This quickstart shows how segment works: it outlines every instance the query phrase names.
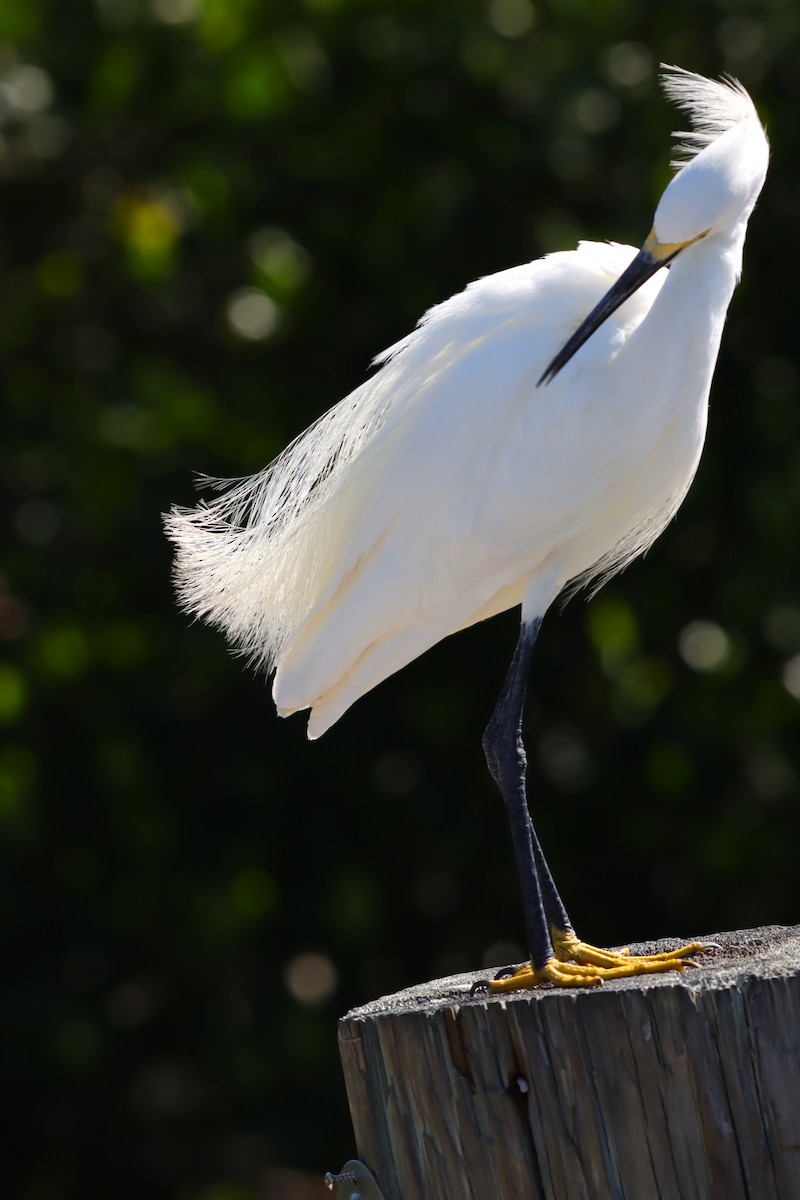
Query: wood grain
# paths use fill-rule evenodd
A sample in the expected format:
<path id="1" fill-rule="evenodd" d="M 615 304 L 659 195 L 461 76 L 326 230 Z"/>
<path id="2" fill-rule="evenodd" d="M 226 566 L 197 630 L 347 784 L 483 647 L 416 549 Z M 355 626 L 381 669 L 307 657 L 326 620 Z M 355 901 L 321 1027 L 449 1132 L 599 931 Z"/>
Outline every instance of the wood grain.
<path id="1" fill-rule="evenodd" d="M 544 988 L 498 997 L 469 993 L 480 972 L 450 977 L 383 998 L 351 1012 L 340 1021 L 340 1048 L 359 1158 L 376 1174 L 386 1200 L 716 1200 L 798 1200 L 800 1196 L 800 928 L 770 928 L 708 936 L 723 948 L 704 957 L 702 970 L 613 982 L 593 991 Z M 673 939 L 632 947 L 639 954 L 676 947 Z"/>

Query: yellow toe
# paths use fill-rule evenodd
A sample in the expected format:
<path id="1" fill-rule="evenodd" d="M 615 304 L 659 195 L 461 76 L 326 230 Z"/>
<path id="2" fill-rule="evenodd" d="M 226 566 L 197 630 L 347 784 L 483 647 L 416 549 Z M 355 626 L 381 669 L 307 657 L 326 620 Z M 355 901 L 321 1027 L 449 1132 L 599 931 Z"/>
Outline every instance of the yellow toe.
<path id="1" fill-rule="evenodd" d="M 708 947 L 698 942 L 692 942 L 674 950 L 651 955 L 631 955 L 628 947 L 615 951 L 608 951 L 583 942 L 573 932 L 552 929 L 551 933 L 555 956 L 560 961 L 568 961 L 608 968 L 616 968 L 634 965 L 638 968 L 630 974 L 647 973 L 648 967 L 655 971 L 670 969 L 680 969 L 684 966 L 697 966 L 690 956 L 694 954 L 707 952 Z"/>

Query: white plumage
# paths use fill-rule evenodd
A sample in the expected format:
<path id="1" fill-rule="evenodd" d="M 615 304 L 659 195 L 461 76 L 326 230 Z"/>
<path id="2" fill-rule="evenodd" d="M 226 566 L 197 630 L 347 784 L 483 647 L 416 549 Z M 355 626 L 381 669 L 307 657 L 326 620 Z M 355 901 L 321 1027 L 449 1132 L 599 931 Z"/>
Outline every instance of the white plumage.
<path id="1" fill-rule="evenodd" d="M 274 697 L 281 715 L 310 708 L 309 737 L 319 736 L 361 695 L 454 631 L 521 603 L 523 620 L 541 615 L 564 587 L 617 571 L 653 541 L 681 503 L 697 467 L 705 432 L 707 399 L 726 311 L 739 273 L 746 222 L 762 185 L 767 163 L 767 143 L 748 94 L 732 81 L 718 83 L 669 67 L 664 76 L 666 92 L 691 115 L 692 132 L 678 136 L 679 173 L 665 191 L 654 219 L 654 244 L 672 269 L 657 271 L 607 317 L 547 385 L 536 386 L 554 355 L 637 257 L 633 247 L 589 243 L 480 280 L 428 312 L 414 331 L 376 360 L 377 372 L 295 441 L 268 469 L 192 510 L 173 509 L 166 522 L 177 549 L 176 582 L 183 606 L 223 629 L 235 647 L 275 674 Z"/>

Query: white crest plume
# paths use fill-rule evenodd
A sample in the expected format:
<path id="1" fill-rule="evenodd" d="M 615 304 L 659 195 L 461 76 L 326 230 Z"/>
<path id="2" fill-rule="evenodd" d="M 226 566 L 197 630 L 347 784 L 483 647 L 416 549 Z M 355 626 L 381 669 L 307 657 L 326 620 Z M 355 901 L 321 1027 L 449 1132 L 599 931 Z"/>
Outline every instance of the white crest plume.
<path id="1" fill-rule="evenodd" d="M 719 80 L 709 79 L 676 66 L 661 64 L 660 81 L 668 99 L 688 114 L 692 128 L 687 131 L 673 130 L 673 136 L 678 139 L 674 147 L 671 165 L 678 170 L 690 161 L 707 146 L 742 121 L 759 119 L 751 98 L 739 82 L 728 75 Z"/>

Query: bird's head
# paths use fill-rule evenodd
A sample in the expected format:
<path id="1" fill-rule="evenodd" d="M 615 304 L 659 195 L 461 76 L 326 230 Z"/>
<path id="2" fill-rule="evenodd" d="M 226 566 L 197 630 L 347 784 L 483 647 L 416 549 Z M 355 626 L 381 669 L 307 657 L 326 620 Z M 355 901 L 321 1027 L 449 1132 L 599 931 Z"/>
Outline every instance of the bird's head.
<path id="1" fill-rule="evenodd" d="M 674 166 L 679 169 L 664 192 L 657 207 L 652 229 L 642 248 L 625 271 L 560 350 L 540 378 L 539 384 L 550 382 L 597 329 L 661 267 L 669 265 L 679 254 L 706 237 L 733 238 L 745 227 L 765 180 L 769 151 L 767 139 L 749 94 L 734 80 L 713 81 L 677 67 L 662 68 L 662 84 L 669 98 L 690 115 L 691 131 L 678 134 Z"/>
<path id="2" fill-rule="evenodd" d="M 707 235 L 728 236 L 749 218 L 765 180 L 769 153 L 766 136 L 750 97 L 740 85 L 732 80 L 717 82 L 672 67 L 663 69 L 662 80 L 667 96 L 690 114 L 692 132 L 677 134 L 678 142 L 673 165 L 679 169 L 663 193 L 654 217 L 653 234 L 658 244 L 685 247 Z"/>

